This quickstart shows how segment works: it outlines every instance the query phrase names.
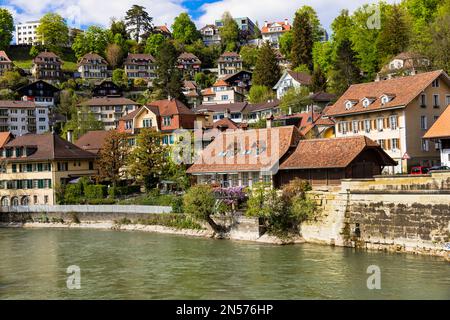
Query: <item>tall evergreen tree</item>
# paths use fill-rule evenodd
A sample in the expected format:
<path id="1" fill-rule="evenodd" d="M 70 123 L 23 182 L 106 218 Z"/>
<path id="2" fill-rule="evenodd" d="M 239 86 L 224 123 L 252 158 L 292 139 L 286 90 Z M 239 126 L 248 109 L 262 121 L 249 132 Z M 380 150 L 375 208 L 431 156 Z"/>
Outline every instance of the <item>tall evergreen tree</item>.
<path id="1" fill-rule="evenodd" d="M 129 34 L 134 36 L 134 39 L 139 43 L 142 35 L 150 32 L 154 29 L 152 24 L 153 18 L 149 14 L 149 13 L 145 11 L 145 7 L 137 5 L 133 5 L 132 8 L 127 11 L 125 19 Z"/>
<path id="2" fill-rule="evenodd" d="M 183 84 L 182 75 L 177 66 L 178 53 L 174 45 L 170 41 L 166 41 L 160 46 L 156 56 L 156 60 L 157 70 L 156 69 L 157 78 L 153 86 L 162 93 L 162 98 L 175 98 L 185 102 L 185 97 L 182 91 Z"/>
<path id="3" fill-rule="evenodd" d="M 291 56 L 292 68 L 295 68 L 301 65 L 306 65 L 312 72 L 313 68 L 313 60 L 312 56 L 313 42 L 314 44 L 313 37 L 312 26 L 308 12 L 304 11 L 302 12 L 297 12 L 295 16 L 293 27 L 292 49 Z"/>
<path id="4" fill-rule="evenodd" d="M 268 42 L 265 42 L 263 46 L 259 50 L 257 59 L 253 75 L 253 84 L 256 85 L 266 86 L 272 88 L 278 81 L 280 77 L 280 70 L 276 54 L 274 50 Z"/>
<path id="5" fill-rule="evenodd" d="M 322 70 L 320 66 L 316 66 L 312 75 L 311 85 L 311 89 L 314 93 L 324 91 L 328 90 L 327 89 L 327 78 L 325 74 Z"/>

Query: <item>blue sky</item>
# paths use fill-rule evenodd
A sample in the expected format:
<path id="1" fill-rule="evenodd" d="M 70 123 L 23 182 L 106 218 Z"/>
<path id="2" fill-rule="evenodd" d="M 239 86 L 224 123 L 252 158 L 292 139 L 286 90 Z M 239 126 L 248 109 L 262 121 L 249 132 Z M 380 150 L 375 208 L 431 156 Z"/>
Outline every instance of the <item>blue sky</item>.
<path id="1" fill-rule="evenodd" d="M 246 0 L 122 0 L 0 0 L 0 6 L 10 9 L 13 13 L 16 21 L 38 20 L 45 12 L 57 12 L 67 19 L 70 25 L 82 27 L 93 24 L 103 26 L 108 26 L 111 17 L 122 18 L 127 9 L 136 4 L 145 6 L 150 13 L 157 25 L 166 24 L 170 26 L 176 16 L 182 12 L 189 12 L 199 28 L 220 18 L 224 11 L 230 11 L 233 16 L 247 16 L 255 22 L 259 21 L 259 25 L 263 25 L 265 20 L 270 21 L 283 21 L 287 19 L 292 22 L 295 10 L 304 5 L 310 5 L 317 11 L 320 19 L 325 28 L 329 29 L 330 24 L 343 8 L 352 11 L 363 4 L 378 2 L 376 0 Z M 389 0 L 386 2 L 394 2 L 399 0 Z"/>

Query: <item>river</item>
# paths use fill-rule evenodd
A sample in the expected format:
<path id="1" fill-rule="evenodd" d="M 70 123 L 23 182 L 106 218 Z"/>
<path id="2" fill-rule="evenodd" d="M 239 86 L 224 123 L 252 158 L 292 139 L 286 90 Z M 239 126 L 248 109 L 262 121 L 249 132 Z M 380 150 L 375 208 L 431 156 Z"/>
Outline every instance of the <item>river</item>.
<path id="1" fill-rule="evenodd" d="M 0 299 L 450 299 L 450 264 L 434 257 L 359 251 L 353 249 L 306 244 L 290 246 L 281 246 L 146 233 L 87 230 L 9 229 L 0 229 Z M 372 265 L 379 266 L 381 273 L 381 289 L 368 290 L 367 285 L 367 268 Z M 66 283 L 68 266 L 78 266 L 80 270 L 80 289 L 69 290 Z"/>

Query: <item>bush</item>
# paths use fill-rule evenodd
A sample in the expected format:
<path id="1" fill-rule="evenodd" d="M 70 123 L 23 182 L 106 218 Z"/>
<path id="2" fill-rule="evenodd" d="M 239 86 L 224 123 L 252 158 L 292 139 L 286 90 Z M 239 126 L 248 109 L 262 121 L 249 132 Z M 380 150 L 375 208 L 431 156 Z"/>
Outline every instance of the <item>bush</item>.
<path id="1" fill-rule="evenodd" d="M 106 196 L 107 192 L 107 186 L 101 185 L 87 185 L 85 188 L 84 193 L 86 198 L 89 199 L 102 199 Z"/>
<path id="2" fill-rule="evenodd" d="M 75 184 L 69 184 L 65 187 L 64 194 L 64 198 L 66 203 L 70 200 L 80 199 L 83 194 L 83 188 L 82 184 L 78 183 Z"/>
<path id="3" fill-rule="evenodd" d="M 108 190 L 108 194 L 111 198 L 115 198 L 119 196 L 123 196 L 141 192 L 140 191 L 140 186 L 125 186 L 123 187 L 110 187 Z"/>
<path id="4" fill-rule="evenodd" d="M 209 220 L 210 215 L 214 214 L 214 209 L 216 200 L 214 196 L 214 192 L 211 186 L 207 185 L 198 185 L 190 188 L 183 198 L 184 211 L 191 216 L 198 219 L 203 220 Z"/>
<path id="5" fill-rule="evenodd" d="M 80 220 L 77 213 L 76 212 L 72 212 L 70 213 L 69 214 L 69 215 L 71 218 L 72 223 L 79 224 L 82 222 Z"/>
<path id="6" fill-rule="evenodd" d="M 175 213 L 183 213 L 184 208 L 183 207 L 183 198 L 181 197 L 174 197 L 172 200 L 171 207 L 172 205 L 172 212 Z"/>
<path id="7" fill-rule="evenodd" d="M 189 217 L 183 215 L 177 214 L 159 214 L 157 215 L 152 215 L 148 218 L 144 219 L 141 219 L 137 221 L 138 224 L 147 225 L 157 225 L 175 228 L 180 229 L 184 229 L 203 230 L 204 228 Z"/>
<path id="8" fill-rule="evenodd" d="M 117 202 L 113 199 L 88 199 L 87 204 L 92 205 L 112 205 L 116 203 Z"/>

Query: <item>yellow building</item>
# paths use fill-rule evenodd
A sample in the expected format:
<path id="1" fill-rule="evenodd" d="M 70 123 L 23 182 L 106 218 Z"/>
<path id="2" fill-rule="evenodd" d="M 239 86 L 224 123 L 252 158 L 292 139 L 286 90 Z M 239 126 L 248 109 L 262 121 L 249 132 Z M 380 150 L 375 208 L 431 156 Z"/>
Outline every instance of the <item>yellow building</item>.
<path id="1" fill-rule="evenodd" d="M 336 122 L 335 129 L 336 137 L 345 137 L 359 135 L 364 135 L 377 142 L 399 164 L 390 173 L 404 173 L 409 171 L 412 166 L 430 166 L 439 164 L 440 158 L 437 146 L 432 142 L 424 138 L 425 133 L 444 111 L 446 106 L 450 103 L 450 78 L 443 70 L 436 71 L 382 81 L 352 85 L 339 99 L 335 104 L 327 109 L 326 116 L 333 118 Z"/>
<path id="2" fill-rule="evenodd" d="M 31 134 L 18 137 L 7 143 L 0 150 L 1 171 L 0 176 L 0 196 L 1 206 L 38 205 L 56 205 L 56 190 L 58 186 L 63 185 L 78 178 L 94 176 L 98 173 L 95 166 L 95 154 L 85 151 L 52 133 L 40 134 Z"/>

